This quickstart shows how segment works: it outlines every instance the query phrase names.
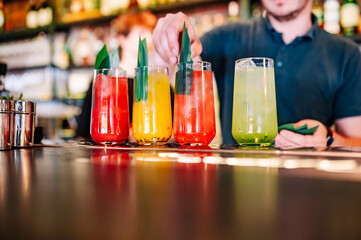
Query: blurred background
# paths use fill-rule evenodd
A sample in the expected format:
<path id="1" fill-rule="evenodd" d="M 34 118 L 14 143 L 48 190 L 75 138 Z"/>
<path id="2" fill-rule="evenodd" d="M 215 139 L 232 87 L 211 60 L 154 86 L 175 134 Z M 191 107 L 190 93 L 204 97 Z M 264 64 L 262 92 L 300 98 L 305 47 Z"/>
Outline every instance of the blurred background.
<path id="1" fill-rule="evenodd" d="M 94 63 L 96 55 L 105 43 L 110 51 L 119 47 L 118 34 L 113 26 L 115 21 L 119 16 L 132 12 L 151 11 L 157 18 L 162 17 L 167 13 L 182 11 L 189 15 L 199 36 L 213 28 L 231 21 L 241 21 L 262 16 L 262 7 L 259 0 L 240 0 L 236 1 L 224 0 L 10 0 L 0 0 L 0 62 L 7 63 L 7 73 L 1 73 L 5 79 L 5 87 L 12 95 L 17 96 L 23 93 L 23 99 L 37 101 L 37 125 L 45 126 L 45 137 L 49 139 L 74 139 L 76 126 L 76 116 L 80 113 L 80 109 L 93 74 Z M 318 18 L 320 26 L 335 34 L 342 34 L 361 44 L 360 29 L 360 13 L 358 1 L 314 0 L 313 11 Z M 347 30 L 343 25 L 344 21 L 348 23 Z M 137 46 L 139 42 L 133 42 Z"/>

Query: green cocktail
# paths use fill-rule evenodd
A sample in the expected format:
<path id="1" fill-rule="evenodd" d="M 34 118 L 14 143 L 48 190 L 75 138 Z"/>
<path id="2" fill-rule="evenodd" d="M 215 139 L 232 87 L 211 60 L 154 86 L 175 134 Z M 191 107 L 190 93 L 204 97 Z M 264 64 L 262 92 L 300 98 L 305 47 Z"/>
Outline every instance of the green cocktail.
<path id="1" fill-rule="evenodd" d="M 277 118 L 274 73 L 273 60 L 265 58 L 249 58 L 245 59 L 236 60 L 235 70 L 234 93 L 232 131 L 232 135 L 239 145 L 251 144 L 270 145 L 274 140 L 277 134 Z"/>

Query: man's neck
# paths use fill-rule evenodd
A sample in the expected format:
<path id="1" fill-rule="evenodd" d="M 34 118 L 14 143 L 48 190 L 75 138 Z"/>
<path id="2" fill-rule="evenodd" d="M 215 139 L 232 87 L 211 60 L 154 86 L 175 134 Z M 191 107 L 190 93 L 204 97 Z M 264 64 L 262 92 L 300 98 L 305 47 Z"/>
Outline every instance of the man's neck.
<path id="1" fill-rule="evenodd" d="M 280 21 L 270 15 L 268 16 L 271 24 L 276 31 L 282 33 L 282 37 L 285 44 L 289 44 L 290 43 L 297 37 L 305 35 L 312 27 L 312 23 L 310 11 L 306 7 L 300 12 L 298 16 L 297 16 L 293 19 L 285 21 Z"/>

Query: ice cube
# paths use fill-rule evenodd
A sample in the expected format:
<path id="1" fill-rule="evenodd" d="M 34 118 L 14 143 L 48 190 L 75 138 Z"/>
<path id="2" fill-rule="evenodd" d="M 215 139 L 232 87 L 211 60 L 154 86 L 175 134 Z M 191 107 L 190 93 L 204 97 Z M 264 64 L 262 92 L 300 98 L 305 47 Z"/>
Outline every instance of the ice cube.
<path id="1" fill-rule="evenodd" d="M 257 66 L 253 61 L 251 58 L 246 58 L 241 60 L 236 64 L 236 68 L 239 69 L 246 68 L 257 67 Z"/>
<path id="2" fill-rule="evenodd" d="M 119 65 L 120 60 L 119 55 L 118 49 L 117 48 L 115 49 L 111 52 L 109 56 L 110 60 L 110 66 L 113 67 L 118 67 Z"/>
<path id="3" fill-rule="evenodd" d="M 248 61 L 248 67 L 257 67 L 257 65 L 252 61 L 254 60 L 250 59 Z"/>
<path id="4" fill-rule="evenodd" d="M 111 69 L 110 67 L 108 74 L 106 75 L 115 77 L 117 76 L 118 77 L 126 77 L 126 71 L 120 67 L 112 67 Z"/>

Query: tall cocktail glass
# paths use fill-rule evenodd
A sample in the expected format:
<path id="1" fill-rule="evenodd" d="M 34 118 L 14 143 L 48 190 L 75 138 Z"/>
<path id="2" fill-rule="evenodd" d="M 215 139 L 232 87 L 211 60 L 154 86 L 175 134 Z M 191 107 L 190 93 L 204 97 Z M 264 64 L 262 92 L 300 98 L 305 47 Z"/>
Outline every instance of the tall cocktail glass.
<path id="1" fill-rule="evenodd" d="M 132 130 L 133 136 L 138 143 L 142 145 L 164 145 L 168 141 L 172 134 L 172 117 L 171 106 L 170 89 L 168 68 L 161 66 L 146 66 L 144 67 L 138 67 L 135 69 L 136 73 L 134 84 L 134 90 L 135 90 L 133 106 L 133 121 Z M 141 95 L 137 94 L 141 91 Z"/>
<path id="2" fill-rule="evenodd" d="M 276 99 L 275 91 L 274 68 L 274 63 L 272 59 L 266 58 L 247 58 L 237 60 L 235 64 L 234 96 L 233 107 L 232 134 L 237 143 L 241 145 L 253 144 L 264 145 L 266 146 L 271 144 L 274 140 L 277 134 L 277 122 Z"/>
<path id="3" fill-rule="evenodd" d="M 176 90 L 174 102 L 174 136 L 180 145 L 190 145 L 197 146 L 207 145 L 212 141 L 216 134 L 215 116 L 214 103 L 213 84 L 211 68 L 211 64 L 207 62 L 198 62 L 194 63 L 178 63 L 176 67 L 177 74 L 181 71 L 187 71 L 185 74 L 189 80 L 180 83 L 179 78 L 176 79 Z"/>
<path id="4" fill-rule="evenodd" d="M 91 136 L 95 142 L 101 145 L 112 145 L 124 143 L 129 135 L 129 117 L 128 94 L 128 82 L 125 71 L 120 68 L 114 68 L 110 69 L 106 69 L 94 70 L 92 101 L 91 116 Z"/>

